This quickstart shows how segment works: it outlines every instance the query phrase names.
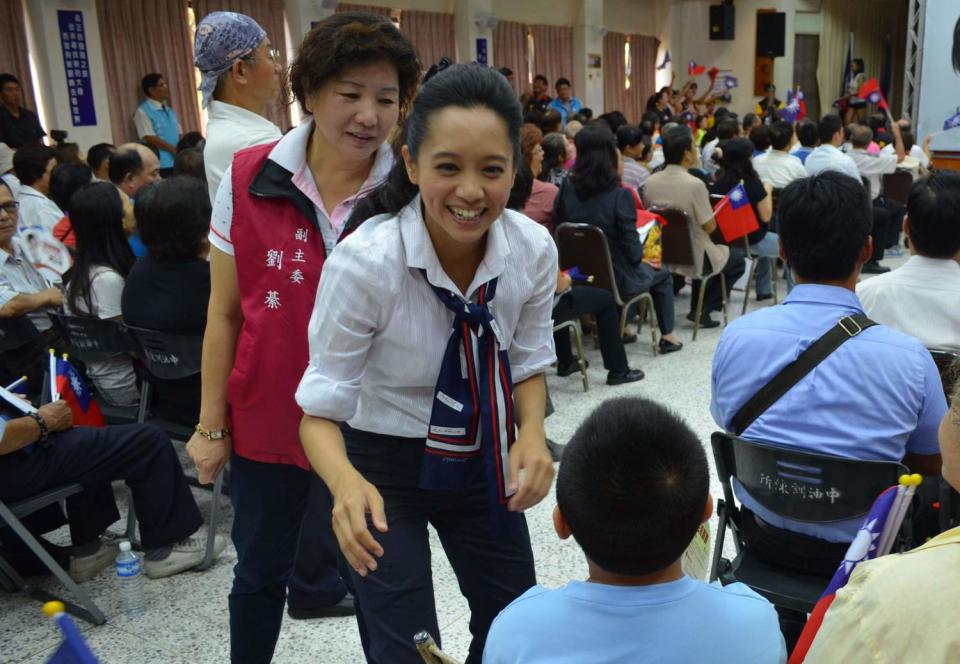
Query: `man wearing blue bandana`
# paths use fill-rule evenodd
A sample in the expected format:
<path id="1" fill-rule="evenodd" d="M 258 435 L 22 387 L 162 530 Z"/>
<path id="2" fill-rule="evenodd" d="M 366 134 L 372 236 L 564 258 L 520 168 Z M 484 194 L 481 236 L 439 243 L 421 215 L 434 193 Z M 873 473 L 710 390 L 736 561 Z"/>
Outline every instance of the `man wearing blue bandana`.
<path id="1" fill-rule="evenodd" d="M 169 89 L 167 83 L 160 73 L 149 73 L 142 79 L 141 87 L 146 98 L 134 114 L 134 122 L 140 140 L 156 149 L 159 153 L 161 176 L 166 177 L 172 173 L 177 144 L 180 138 L 181 130 L 176 113 L 169 104 Z"/>
<path id="2" fill-rule="evenodd" d="M 237 151 L 246 147 L 277 141 L 281 136 L 280 129 L 264 116 L 267 105 L 278 97 L 279 87 L 278 53 L 273 49 L 265 31 L 256 21 L 245 15 L 227 11 L 210 13 L 197 26 L 195 42 L 195 64 L 202 74 L 200 88 L 203 106 L 208 112 L 207 139 L 204 148 L 204 163 L 211 201 L 215 199 L 216 192 L 225 171 Z"/>

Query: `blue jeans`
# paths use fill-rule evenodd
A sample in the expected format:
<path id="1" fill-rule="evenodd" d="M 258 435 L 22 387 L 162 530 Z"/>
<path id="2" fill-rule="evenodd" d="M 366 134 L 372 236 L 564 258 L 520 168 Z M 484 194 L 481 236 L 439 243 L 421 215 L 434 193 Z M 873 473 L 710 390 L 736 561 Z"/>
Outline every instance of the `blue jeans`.
<path id="1" fill-rule="evenodd" d="M 755 274 L 756 291 L 758 296 L 772 294 L 772 259 L 779 258 L 779 239 L 777 234 L 773 232 L 767 232 L 765 236 L 758 242 L 750 245 L 751 256 L 757 263 Z M 787 268 L 787 285 L 788 293 L 792 290 L 794 283 L 791 271 Z"/>

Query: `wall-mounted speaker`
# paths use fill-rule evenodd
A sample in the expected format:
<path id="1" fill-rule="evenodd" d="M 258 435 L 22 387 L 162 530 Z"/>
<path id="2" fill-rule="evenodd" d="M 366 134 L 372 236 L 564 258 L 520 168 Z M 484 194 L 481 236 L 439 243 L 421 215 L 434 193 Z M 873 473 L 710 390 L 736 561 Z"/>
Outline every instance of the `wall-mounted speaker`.
<path id="1" fill-rule="evenodd" d="M 721 4 L 709 6 L 709 17 L 710 21 L 709 32 L 709 40 L 733 40 L 735 33 L 735 8 L 733 4 Z"/>
<path id="2" fill-rule="evenodd" d="M 757 14 L 756 41 L 756 57 L 783 57 L 785 53 L 785 22 L 786 14 L 781 12 L 766 12 Z"/>

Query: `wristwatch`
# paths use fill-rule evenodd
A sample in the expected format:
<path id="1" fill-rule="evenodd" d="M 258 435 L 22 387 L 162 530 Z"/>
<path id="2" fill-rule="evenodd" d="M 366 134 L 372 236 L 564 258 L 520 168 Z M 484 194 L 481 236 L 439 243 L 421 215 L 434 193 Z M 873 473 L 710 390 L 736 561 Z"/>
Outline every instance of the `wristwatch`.
<path id="1" fill-rule="evenodd" d="M 221 440 L 227 437 L 230 433 L 230 429 L 226 427 L 222 429 L 210 431 L 205 430 L 199 423 L 194 427 L 197 433 L 211 441 Z"/>

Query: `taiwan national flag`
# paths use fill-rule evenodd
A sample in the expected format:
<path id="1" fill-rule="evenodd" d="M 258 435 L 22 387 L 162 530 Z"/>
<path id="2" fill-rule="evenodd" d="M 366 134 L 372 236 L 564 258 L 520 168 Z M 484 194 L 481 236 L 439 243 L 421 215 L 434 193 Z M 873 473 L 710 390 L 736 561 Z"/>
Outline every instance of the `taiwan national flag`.
<path id="1" fill-rule="evenodd" d="M 733 187 L 714 208 L 715 219 L 725 242 L 729 243 L 753 232 L 759 229 L 759 224 L 742 182 Z"/>
<path id="2" fill-rule="evenodd" d="M 875 77 L 866 81 L 860 88 L 858 92 L 859 97 L 869 102 L 875 104 L 878 108 L 886 110 L 888 107 L 887 103 L 879 84 Z"/>
<path id="3" fill-rule="evenodd" d="M 836 592 L 848 582 L 855 568 L 861 563 L 887 553 L 902 522 L 905 512 L 902 487 L 894 486 L 885 490 L 877 497 L 839 567 L 811 613 L 804 629 L 789 659 L 789 664 L 802 664 L 812 644 L 828 610 L 836 596 Z"/>
<path id="4" fill-rule="evenodd" d="M 61 399 L 67 402 L 72 412 L 74 426 L 104 427 L 106 423 L 99 407 L 93 397 L 92 393 L 77 370 L 67 359 L 59 358 L 56 361 L 56 372 L 55 385 Z"/>
<path id="5" fill-rule="evenodd" d="M 63 635 L 63 640 L 60 646 L 47 660 L 48 664 L 98 664 L 98 660 L 92 652 L 78 629 L 71 619 L 64 611 L 64 605 L 60 602 L 47 602 L 44 606 L 44 611 L 48 616 L 56 621 Z"/>
<path id="6" fill-rule="evenodd" d="M 693 59 L 688 62 L 688 76 L 695 76 L 705 74 L 706 68 L 704 65 L 697 65 Z"/>
<path id="7" fill-rule="evenodd" d="M 787 90 L 787 101 L 785 106 L 779 113 L 781 118 L 791 123 L 793 123 L 806 117 L 807 114 L 803 91 L 797 90 L 794 94 L 793 90 Z"/>

